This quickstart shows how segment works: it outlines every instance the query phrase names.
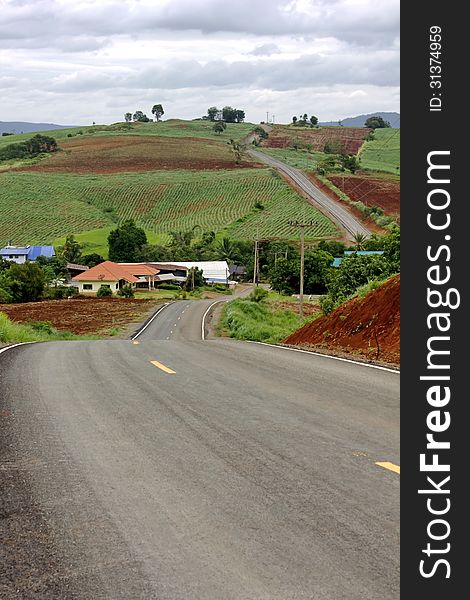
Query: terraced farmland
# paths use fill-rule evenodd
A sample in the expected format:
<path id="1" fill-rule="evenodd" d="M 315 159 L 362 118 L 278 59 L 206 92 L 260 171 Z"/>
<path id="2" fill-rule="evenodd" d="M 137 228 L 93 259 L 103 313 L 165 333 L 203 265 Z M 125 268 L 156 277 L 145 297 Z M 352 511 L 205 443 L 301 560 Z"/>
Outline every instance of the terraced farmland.
<path id="1" fill-rule="evenodd" d="M 399 176 L 400 170 L 400 129 L 379 129 L 375 130 L 375 140 L 365 143 L 360 153 L 360 158 L 361 168 L 373 171 L 393 173 Z"/>
<path id="2" fill-rule="evenodd" d="M 355 154 L 358 152 L 364 142 L 363 141 L 369 130 L 365 128 L 331 127 L 321 127 L 317 128 L 276 125 L 272 129 L 267 140 L 263 141 L 263 146 L 267 148 L 285 148 L 306 147 L 315 152 L 323 152 L 326 144 L 330 144 L 339 151 Z"/>
<path id="3" fill-rule="evenodd" d="M 188 230 L 198 225 L 203 229 L 238 238 L 252 239 L 256 237 L 295 239 L 298 233 L 287 225 L 288 219 L 303 217 L 317 223 L 305 233 L 308 239 L 319 239 L 337 236 L 337 230 L 329 220 L 307 203 L 280 178 L 267 169 L 241 169 L 228 171 L 167 171 L 94 176 L 48 173 L 7 172 L 0 174 L 0 242 L 11 240 L 17 243 L 43 243 L 70 233 L 76 233 L 103 228 L 103 231 L 123 219 L 134 218 L 141 227 L 156 234 Z"/>

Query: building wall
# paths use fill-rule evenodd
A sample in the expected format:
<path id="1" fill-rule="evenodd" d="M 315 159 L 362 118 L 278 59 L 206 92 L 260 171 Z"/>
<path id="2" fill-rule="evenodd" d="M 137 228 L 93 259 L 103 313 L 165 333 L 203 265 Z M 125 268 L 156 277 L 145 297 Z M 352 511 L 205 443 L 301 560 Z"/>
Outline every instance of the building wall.
<path id="1" fill-rule="evenodd" d="M 113 293 L 113 294 L 117 292 L 119 288 L 119 281 L 108 281 L 104 282 L 100 281 L 79 281 L 78 284 L 79 289 L 79 293 L 90 294 L 96 294 L 96 293 L 102 285 L 109 285 Z M 86 286 L 91 286 L 91 289 L 86 289 L 85 285 Z"/>
<path id="2" fill-rule="evenodd" d="M 1 257 L 5 260 L 19 264 L 24 264 L 26 261 L 26 255 L 15 255 L 13 251 L 11 255 L 4 255 Z"/>

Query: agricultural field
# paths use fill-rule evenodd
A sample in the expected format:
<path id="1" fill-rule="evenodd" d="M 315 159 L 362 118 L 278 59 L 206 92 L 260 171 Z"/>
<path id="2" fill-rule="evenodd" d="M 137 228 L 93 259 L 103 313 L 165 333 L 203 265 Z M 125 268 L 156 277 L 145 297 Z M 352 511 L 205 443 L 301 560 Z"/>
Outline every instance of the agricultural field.
<path id="1" fill-rule="evenodd" d="M 375 130 L 375 139 L 372 141 L 365 142 L 359 155 L 360 159 L 361 168 L 365 170 L 392 173 L 399 176 L 400 170 L 400 129 L 388 129 L 379 129 Z"/>
<path id="2" fill-rule="evenodd" d="M 257 166 L 246 158 L 237 166 L 231 147 L 224 141 L 189 138 L 184 140 L 180 138 L 149 136 L 95 136 L 89 137 L 79 136 L 62 140 L 59 151 L 30 166 L 22 166 L 19 170 L 35 171 L 52 173 L 57 172 L 84 174 L 89 173 L 109 173 L 183 169 L 201 170 L 210 169 L 225 169 Z"/>
<path id="3" fill-rule="evenodd" d="M 157 123 L 153 122 L 147 123 L 128 123 L 121 122 L 110 125 L 103 125 L 87 126 L 47 131 L 43 133 L 54 138 L 59 141 L 77 137 L 85 138 L 94 136 L 98 137 L 119 136 L 155 136 L 159 137 L 198 138 L 225 141 L 232 139 L 239 141 L 249 135 L 256 125 L 249 123 L 229 123 L 223 133 L 219 134 L 213 131 L 213 122 L 198 119 L 189 121 L 176 119 L 172 119 Z M 0 136 L 0 147 L 25 140 L 30 138 L 36 133 L 28 133 L 9 136 Z"/>
<path id="4" fill-rule="evenodd" d="M 5 172 L 0 174 L 0 244 L 12 239 L 14 243 L 46 243 L 71 233 L 93 232 L 95 246 L 105 244 L 109 230 L 123 219 L 133 218 L 139 226 L 156 236 L 161 244 L 171 231 L 186 231 L 198 225 L 205 231 L 212 230 L 219 234 L 235 238 L 254 239 L 256 235 L 266 238 L 296 239 L 298 232 L 287 224 L 289 220 L 301 216 L 317 223 L 305 233 L 308 240 L 336 237 L 338 233 L 335 226 L 287 185 L 284 180 L 268 168 L 221 171 L 164 171 L 94 175 L 77 175 L 58 173 Z"/>
<path id="5" fill-rule="evenodd" d="M 340 175 L 329 175 L 328 180 L 332 182 L 335 186 L 349 197 L 353 201 L 360 201 L 366 206 L 375 206 L 379 207 L 383 210 L 385 215 L 399 218 L 400 210 L 400 182 L 398 177 L 389 176 L 387 177 L 375 177 L 368 175 L 342 176 Z"/>
<path id="6" fill-rule="evenodd" d="M 306 148 L 314 152 L 323 152 L 326 144 L 335 148 L 337 152 L 342 152 L 356 154 L 364 143 L 364 139 L 370 130 L 363 128 L 333 127 L 321 127 L 315 128 L 295 126 L 275 125 L 271 130 L 268 138 L 261 144 L 266 148 Z"/>
<path id="7" fill-rule="evenodd" d="M 301 169 L 305 171 L 310 171 L 315 170 L 319 162 L 325 159 L 327 155 L 322 152 L 310 152 L 304 149 L 300 149 L 296 150 L 292 148 L 275 148 L 257 147 L 256 150 L 260 151 L 270 156 L 287 164 L 287 165 Z"/>

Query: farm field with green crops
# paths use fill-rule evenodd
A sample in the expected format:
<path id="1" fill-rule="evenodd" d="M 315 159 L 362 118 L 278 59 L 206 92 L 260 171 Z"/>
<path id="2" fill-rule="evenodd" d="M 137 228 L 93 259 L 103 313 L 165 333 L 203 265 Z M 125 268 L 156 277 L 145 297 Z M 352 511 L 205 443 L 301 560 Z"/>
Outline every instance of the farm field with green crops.
<path id="1" fill-rule="evenodd" d="M 162 240 L 172 231 L 186 231 L 198 225 L 205 231 L 212 230 L 219 234 L 237 238 L 254 239 L 257 234 L 261 237 L 295 239 L 298 232 L 287 224 L 290 219 L 301 217 L 316 221 L 316 225 L 306 231 L 307 240 L 335 237 L 338 232 L 332 223 L 303 199 L 278 176 L 269 169 L 243 169 L 231 171 L 168 171 L 98 175 L 80 175 L 49 173 L 5 172 L 0 174 L 0 244 L 11 240 L 15 243 L 45 243 L 72 233 L 76 234 L 94 231 L 94 245 L 105 244 L 108 231 L 123 219 L 134 218 L 136 223 Z"/>
<path id="2" fill-rule="evenodd" d="M 375 139 L 364 143 L 360 156 L 360 160 L 361 168 L 373 171 L 379 171 L 391 173 L 399 175 L 400 159 L 400 130 L 387 128 L 385 129 L 379 129 L 375 130 Z"/>
<path id="3" fill-rule="evenodd" d="M 327 155 L 322 152 L 309 152 L 304 149 L 300 149 L 296 150 L 292 148 L 275 148 L 257 147 L 256 150 L 268 155 L 285 163 L 290 166 L 305 170 L 314 170 L 319 162 L 325 159 Z"/>

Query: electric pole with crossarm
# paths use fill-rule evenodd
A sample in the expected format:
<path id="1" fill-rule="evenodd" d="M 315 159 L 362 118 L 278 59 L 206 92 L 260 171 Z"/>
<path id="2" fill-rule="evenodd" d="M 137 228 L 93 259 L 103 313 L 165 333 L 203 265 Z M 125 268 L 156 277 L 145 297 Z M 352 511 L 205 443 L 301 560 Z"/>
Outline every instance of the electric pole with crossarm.
<path id="1" fill-rule="evenodd" d="M 316 221 L 312 220 L 304 223 L 297 221 L 292 220 L 287 223 L 291 226 L 298 227 L 300 230 L 301 259 L 300 266 L 300 283 L 299 306 L 299 314 L 301 319 L 303 319 L 303 303 L 304 281 L 304 265 L 305 243 L 305 227 L 316 225 Z"/>

